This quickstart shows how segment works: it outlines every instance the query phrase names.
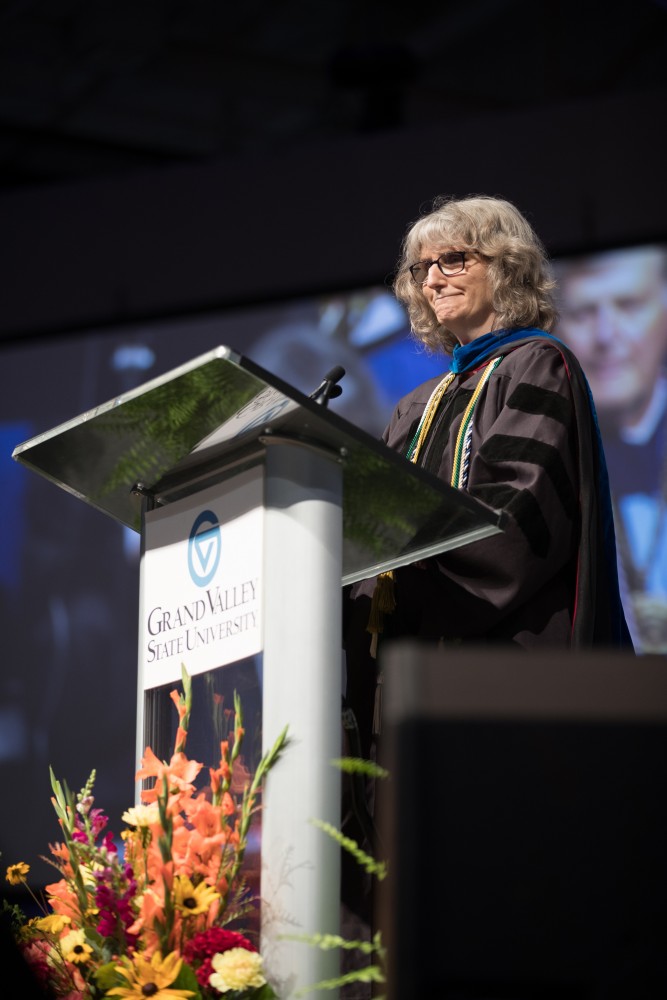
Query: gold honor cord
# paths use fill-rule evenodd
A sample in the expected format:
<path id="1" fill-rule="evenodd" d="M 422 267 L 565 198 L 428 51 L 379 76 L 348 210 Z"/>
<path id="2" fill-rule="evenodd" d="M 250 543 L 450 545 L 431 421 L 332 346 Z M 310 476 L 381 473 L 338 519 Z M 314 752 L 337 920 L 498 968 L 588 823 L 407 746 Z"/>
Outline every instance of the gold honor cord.
<path id="1" fill-rule="evenodd" d="M 408 449 L 407 454 L 408 459 L 414 464 L 416 463 L 442 397 L 455 377 L 455 372 L 449 372 L 441 382 L 436 386 L 428 400 L 416 433 Z"/>
<path id="2" fill-rule="evenodd" d="M 460 489 L 466 489 L 472 426 L 472 417 L 475 405 L 484 387 L 493 372 L 502 359 L 502 355 L 489 361 L 464 413 L 456 441 L 454 465 L 451 478 L 451 485 Z M 378 575 L 373 594 L 367 630 L 371 633 L 371 655 L 375 658 L 377 654 L 378 636 L 384 629 L 384 615 L 391 614 L 395 607 L 394 584 L 394 572 L 390 570 Z M 435 387 L 427 403 L 417 431 L 408 449 L 407 456 L 412 463 L 416 463 L 442 398 L 455 377 L 455 373 L 451 372 Z M 378 684 L 376 699 L 380 693 L 380 688 Z"/>

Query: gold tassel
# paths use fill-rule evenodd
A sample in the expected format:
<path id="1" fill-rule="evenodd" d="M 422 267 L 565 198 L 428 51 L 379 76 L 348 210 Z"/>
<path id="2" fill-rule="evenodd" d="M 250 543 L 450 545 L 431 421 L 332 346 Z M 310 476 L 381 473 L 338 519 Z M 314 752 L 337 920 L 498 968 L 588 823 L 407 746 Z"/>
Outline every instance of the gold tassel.
<path id="1" fill-rule="evenodd" d="M 384 616 L 393 612 L 396 606 L 394 588 L 394 574 L 391 570 L 381 574 L 377 578 L 372 598 L 367 629 L 372 635 L 370 652 L 373 658 L 377 657 L 378 636 L 384 629 Z"/>

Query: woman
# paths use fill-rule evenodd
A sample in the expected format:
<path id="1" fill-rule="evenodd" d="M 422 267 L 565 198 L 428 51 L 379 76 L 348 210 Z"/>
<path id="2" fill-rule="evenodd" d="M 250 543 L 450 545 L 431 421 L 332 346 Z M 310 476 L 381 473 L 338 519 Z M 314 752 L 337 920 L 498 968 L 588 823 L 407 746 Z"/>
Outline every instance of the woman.
<path id="1" fill-rule="evenodd" d="M 374 637 L 412 636 L 437 642 L 510 643 L 527 649 L 548 646 L 575 648 L 631 646 L 618 594 L 614 535 L 604 459 L 588 384 L 574 355 L 549 332 L 557 319 L 545 249 L 527 221 L 510 202 L 480 195 L 461 199 L 439 199 L 431 212 L 417 221 L 407 232 L 394 285 L 395 295 L 406 304 L 414 336 L 430 349 L 452 353 L 451 371 L 416 388 L 399 402 L 383 437 L 387 444 L 427 470 L 503 514 L 503 533 L 352 587 L 346 602 L 347 700 L 357 716 L 364 754 L 369 752 L 375 682 Z"/>

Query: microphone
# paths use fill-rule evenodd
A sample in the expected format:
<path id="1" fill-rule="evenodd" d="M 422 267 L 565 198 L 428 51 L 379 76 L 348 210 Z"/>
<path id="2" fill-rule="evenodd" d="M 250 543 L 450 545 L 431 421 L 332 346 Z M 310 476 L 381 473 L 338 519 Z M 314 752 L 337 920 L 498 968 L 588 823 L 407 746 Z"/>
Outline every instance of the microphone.
<path id="1" fill-rule="evenodd" d="M 322 405 L 327 406 L 329 399 L 339 397 L 342 393 L 342 388 L 337 384 L 345 374 L 345 370 L 342 366 L 338 365 L 332 368 L 324 377 L 317 389 L 311 394 L 309 398 Z"/>

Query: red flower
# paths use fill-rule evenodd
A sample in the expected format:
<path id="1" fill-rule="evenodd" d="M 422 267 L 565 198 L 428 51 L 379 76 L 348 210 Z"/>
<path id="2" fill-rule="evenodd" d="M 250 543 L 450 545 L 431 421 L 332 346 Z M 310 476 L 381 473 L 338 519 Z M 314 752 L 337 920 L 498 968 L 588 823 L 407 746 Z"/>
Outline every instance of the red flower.
<path id="1" fill-rule="evenodd" d="M 186 961 L 195 968 L 197 979 L 202 988 L 209 988 L 209 979 L 213 971 L 211 960 L 215 954 L 223 953 L 232 948 L 242 948 L 256 953 L 257 949 L 246 937 L 239 933 L 214 926 L 196 935 L 183 947 L 183 956 Z"/>

